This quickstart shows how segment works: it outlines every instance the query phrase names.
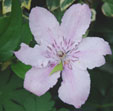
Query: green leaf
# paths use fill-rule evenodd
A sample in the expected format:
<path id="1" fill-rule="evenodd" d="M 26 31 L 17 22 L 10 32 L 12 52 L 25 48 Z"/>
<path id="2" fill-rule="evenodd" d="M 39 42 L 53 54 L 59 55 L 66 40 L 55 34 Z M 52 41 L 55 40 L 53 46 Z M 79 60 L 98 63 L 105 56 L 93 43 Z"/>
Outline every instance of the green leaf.
<path id="1" fill-rule="evenodd" d="M 92 17 L 91 15 L 91 20 L 92 22 L 96 20 L 96 10 L 95 9 L 91 9 Z"/>
<path id="2" fill-rule="evenodd" d="M 67 9 L 70 5 L 72 5 L 75 0 L 60 0 L 60 5 L 61 11 L 63 11 Z"/>
<path id="3" fill-rule="evenodd" d="M 105 15 L 111 17 L 113 17 L 113 1 L 112 4 L 107 2 L 105 2 L 102 7 L 102 11 L 104 14 Z"/>
<path id="4" fill-rule="evenodd" d="M 11 12 L 12 0 L 2 0 L 2 13 L 4 14 L 8 14 L 6 13 Z M 21 2 L 21 6 L 22 8 L 26 8 L 26 9 L 30 10 L 31 4 L 31 0 L 18 0 Z"/>
<path id="5" fill-rule="evenodd" d="M 102 0 L 103 2 L 107 2 L 111 4 L 113 3 L 113 1 L 111 0 Z"/>
<path id="6" fill-rule="evenodd" d="M 86 38 L 88 36 L 89 30 L 85 31 L 87 32 L 81 37 Z"/>
<path id="7" fill-rule="evenodd" d="M 11 6 L 12 0 L 2 0 L 2 13 L 5 14 L 9 12 L 11 12 Z"/>
<path id="8" fill-rule="evenodd" d="M 64 11 L 61 11 L 59 7 L 58 9 L 53 11 L 53 13 L 59 22 L 60 23 L 61 23 L 61 19 L 64 13 Z"/>
<path id="9" fill-rule="evenodd" d="M 46 94 L 40 97 L 32 96 L 28 97 L 25 101 L 24 103 L 25 111 L 54 111 L 52 110 L 54 106 L 54 101 L 51 100 L 51 96 L 50 93 L 46 93 Z"/>
<path id="10" fill-rule="evenodd" d="M 23 64 L 23 63 L 19 61 L 20 62 L 15 63 L 17 64 L 12 64 L 11 67 L 14 73 L 21 78 L 24 79 L 25 77 L 26 72 L 31 68 L 31 66 Z"/>
<path id="11" fill-rule="evenodd" d="M 70 111 L 68 109 L 62 108 L 58 111 Z"/>
<path id="12" fill-rule="evenodd" d="M 56 65 L 50 73 L 50 75 L 51 75 L 56 72 L 58 71 L 62 71 L 63 70 L 63 66 L 62 61 L 60 64 Z"/>
<path id="13" fill-rule="evenodd" d="M 50 11 L 53 11 L 59 8 L 60 6 L 60 1 L 58 0 L 46 0 L 46 2 L 47 6 Z"/>
<path id="14" fill-rule="evenodd" d="M 15 75 L 11 75 L 9 71 L 7 70 L 3 72 L 0 72 L 0 107 L 4 108 L 1 110 L 0 111 L 24 111 L 24 109 L 22 105 L 23 104 L 24 104 L 25 97 L 26 98 L 30 96 L 30 94 L 22 88 L 23 84 L 23 81 L 22 80 L 17 78 Z"/>
<path id="15" fill-rule="evenodd" d="M 2 63 L 1 66 L 1 71 L 3 71 L 7 69 L 11 64 L 12 63 L 11 60 L 9 60 L 7 61 Z"/>
<path id="16" fill-rule="evenodd" d="M 2 22 L 2 25 L 0 25 L 0 30 L 3 27 L 2 33 L 0 33 L 0 60 L 3 61 L 7 60 L 9 58 L 13 55 L 13 49 L 14 51 L 17 46 L 21 37 L 20 35 L 22 23 L 22 14 L 21 9 L 19 3 L 19 1 L 17 0 L 13 0 L 12 11 L 9 17 L 4 19 L 5 20 L 1 19 L 2 21 L 0 21 L 0 23 Z"/>
<path id="17" fill-rule="evenodd" d="M 113 17 L 113 0 L 103 0 L 104 4 L 102 6 L 102 11 L 104 14 L 105 15 L 111 17 Z"/>
<path id="18" fill-rule="evenodd" d="M 31 6 L 31 0 L 20 0 L 21 2 L 21 7 L 24 7 L 29 10 Z"/>
<path id="19" fill-rule="evenodd" d="M 0 33 L 0 37 L 6 30 L 7 25 L 8 26 L 9 17 L 0 17 L 0 30 L 1 28 Z"/>
<path id="20" fill-rule="evenodd" d="M 96 21 L 90 29 L 89 36 L 95 36 L 93 35 L 103 37 L 104 39 L 110 43 L 111 50 L 113 51 L 113 44 L 112 46 L 113 42 L 113 22 L 112 18 L 106 17 L 105 18 L 102 14 L 101 16 L 99 14 L 99 19 L 96 20 Z M 109 62 L 110 60 L 113 64 L 112 60 L 113 62 L 113 54 L 109 56 Z M 102 18 L 100 17 L 102 16 Z"/>
<path id="21" fill-rule="evenodd" d="M 9 70 L 7 70 L 3 72 L 0 72 L 0 111 L 54 111 L 52 110 L 54 106 L 54 101 L 51 100 L 51 96 L 50 93 L 46 93 L 46 94 L 40 97 L 34 95 L 29 93 L 29 92 L 26 91 L 22 88 L 23 84 L 23 80 L 20 79 L 15 75 L 10 74 Z"/>
<path id="22" fill-rule="evenodd" d="M 97 69 L 90 71 L 91 77 L 92 79 L 93 77 L 92 81 L 95 88 L 96 86 L 96 89 L 98 89 L 100 93 L 104 96 L 105 96 L 108 90 L 108 88 L 111 84 L 112 86 L 112 74 L 108 74 L 109 72 L 106 73 L 105 71 Z M 96 81 L 97 80 L 99 81 Z M 108 83 L 108 81 L 109 81 L 109 82 Z"/>
<path id="23" fill-rule="evenodd" d="M 97 20 L 99 21 L 96 21 L 92 28 L 93 29 L 90 29 L 91 34 L 89 35 L 92 36 L 95 34 L 97 34 L 94 36 L 99 36 L 102 37 L 100 36 L 104 37 L 105 41 L 106 40 L 111 44 L 113 44 L 113 35 L 112 37 L 113 33 L 113 24 L 112 20 L 113 22 L 112 18 L 110 18 L 104 17 L 106 18 L 101 18 Z"/>
<path id="24" fill-rule="evenodd" d="M 109 74 L 113 74 L 113 64 L 107 63 L 106 64 L 99 68 L 100 69 L 104 71 L 104 72 L 108 72 Z"/>
<path id="25" fill-rule="evenodd" d="M 21 36 L 21 40 L 20 41 L 25 43 L 28 44 L 31 42 L 33 37 L 32 38 L 32 34 L 30 30 L 28 22 L 26 24 L 25 22 L 22 26 L 22 30 L 20 36 Z"/>

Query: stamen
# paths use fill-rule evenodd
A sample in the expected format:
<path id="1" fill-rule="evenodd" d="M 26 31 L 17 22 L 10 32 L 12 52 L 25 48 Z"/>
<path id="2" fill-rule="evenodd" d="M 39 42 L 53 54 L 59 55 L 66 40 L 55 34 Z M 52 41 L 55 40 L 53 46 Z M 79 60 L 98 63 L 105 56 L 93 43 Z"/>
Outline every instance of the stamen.
<path id="1" fill-rule="evenodd" d="M 52 51 L 51 47 L 49 46 L 46 47 L 51 51 Z"/>
<path id="2" fill-rule="evenodd" d="M 65 53 L 67 54 L 71 51 L 70 50 Z"/>
<path id="3" fill-rule="evenodd" d="M 71 40 L 69 38 L 68 45 L 69 45 Z"/>
<path id="4" fill-rule="evenodd" d="M 72 70 L 72 66 L 69 62 L 68 67 L 71 71 Z"/>
<path id="5" fill-rule="evenodd" d="M 69 45 L 71 46 L 76 42 L 73 42 Z"/>
<path id="6" fill-rule="evenodd" d="M 76 54 L 80 52 L 81 51 L 77 51 L 73 54 Z"/>
<path id="7" fill-rule="evenodd" d="M 76 61 L 79 61 L 79 58 L 77 57 L 74 58 L 70 60 L 74 62 Z"/>

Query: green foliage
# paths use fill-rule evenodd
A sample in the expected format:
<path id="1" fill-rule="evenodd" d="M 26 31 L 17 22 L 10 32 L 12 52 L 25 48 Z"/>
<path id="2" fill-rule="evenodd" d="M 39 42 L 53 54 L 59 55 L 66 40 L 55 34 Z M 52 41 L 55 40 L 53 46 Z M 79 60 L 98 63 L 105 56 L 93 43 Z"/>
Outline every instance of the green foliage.
<path id="1" fill-rule="evenodd" d="M 2 13 L 5 14 L 11 11 L 11 6 L 12 0 L 2 0 Z"/>
<path id="2" fill-rule="evenodd" d="M 1 23 L 0 27 L 1 31 L 0 32 L 0 53 L 1 51 L 0 56 L 0 61 L 4 61 L 8 59 L 13 55 L 13 51 L 16 49 L 19 44 L 19 43 L 23 42 L 28 43 L 32 40 L 32 35 L 29 28 L 28 22 L 23 23 L 22 12 L 20 6 L 20 4 L 18 0 L 13 0 L 12 12 L 11 12 L 10 16 L 6 17 L 1 17 L 0 20 L 0 25 Z"/>
<path id="3" fill-rule="evenodd" d="M 112 111 L 113 109 L 113 91 L 112 93 L 113 86 L 112 88 L 113 84 L 113 67 L 112 69 L 113 65 L 113 55 L 106 57 L 107 61 L 107 63 L 103 66 L 95 69 L 90 72 L 91 74 L 91 79 L 92 83 L 91 88 L 91 93 L 87 102 L 84 106 L 83 109 L 85 111 Z M 89 36 L 98 36 L 102 37 L 110 43 L 112 49 L 113 47 L 113 22 L 112 18 L 108 18 L 101 14 L 100 13 L 97 17 L 97 18 L 95 22 L 90 30 Z"/>
<path id="4" fill-rule="evenodd" d="M 75 0 L 60 0 L 60 5 L 61 11 L 65 11 L 70 5 L 72 5 Z"/>
<path id="5" fill-rule="evenodd" d="M 97 67 L 97 69 L 90 71 L 91 80 L 92 80 L 91 88 L 91 92 L 88 100 L 84 106 L 83 105 L 83 110 L 86 111 L 112 111 L 113 109 L 113 85 L 112 81 L 113 75 L 110 74 L 105 72 L 106 71 L 99 70 Z"/>
<path id="6" fill-rule="evenodd" d="M 7 70 L 8 71 L 2 72 L 0 74 L 0 111 L 53 111 L 54 101 L 51 100 L 51 97 L 50 93 L 46 93 L 46 94 L 40 97 L 33 95 L 29 93 L 22 88 L 23 82 L 22 80 L 18 78 L 14 75 L 10 74 L 11 73 Z"/>
<path id="7" fill-rule="evenodd" d="M 2 16 L 0 13 L 0 69 L 5 70 L 6 71 L 1 72 L 0 70 L 0 111 L 76 111 L 75 108 L 62 102 L 61 101 L 58 97 L 58 94 L 56 89 L 60 86 L 59 83 L 55 86 L 55 88 L 50 90 L 50 91 L 52 95 L 52 99 L 50 93 L 46 93 L 46 94 L 40 97 L 34 95 L 23 89 L 23 79 L 26 73 L 31 67 L 24 64 L 20 62 L 14 57 L 13 52 L 13 51 L 18 50 L 21 43 L 23 42 L 30 45 L 34 44 L 34 41 L 32 39 L 32 35 L 29 26 L 29 22 L 25 17 L 24 19 L 23 13 L 27 15 L 29 15 L 29 14 L 28 10 L 22 10 L 24 6 L 26 9 L 30 9 L 31 4 L 31 0 L 12 0 L 12 4 L 11 4 L 11 0 L 0 0 L 0 6 L 2 6 L 2 10 L 0 10 L 0 12 L 5 12 L 2 14 L 5 14 L 11 10 L 11 6 L 12 6 L 12 12 L 7 14 L 8 15 Z M 113 17 L 112 19 L 113 13 L 113 0 L 57 0 L 32 0 L 32 8 L 35 6 L 40 6 L 48 8 L 56 17 L 59 22 L 61 23 L 61 19 L 63 15 L 67 8 L 75 2 L 76 3 L 84 3 L 84 2 L 88 4 L 92 10 L 92 22 L 90 27 L 84 36 L 84 37 L 89 36 L 97 36 L 103 38 L 110 43 L 110 45 L 113 52 Z M 91 92 L 87 102 L 84 104 L 80 110 L 85 111 L 113 111 L 113 55 L 106 57 L 107 63 L 103 66 L 90 71 L 89 71 L 91 78 Z M 55 72 L 60 71 L 63 69 L 62 63 L 60 64 L 59 64 L 52 70 L 51 75 Z M 16 75 L 13 74 L 14 71 Z M 55 101 L 52 100 L 53 97 Z"/>
<path id="8" fill-rule="evenodd" d="M 104 3 L 102 7 L 102 11 L 106 16 L 113 17 L 113 1 L 111 0 L 104 0 Z"/>
<path id="9" fill-rule="evenodd" d="M 27 71 L 32 67 L 27 65 L 26 65 L 21 62 L 17 62 L 16 64 L 12 64 L 11 67 L 13 71 L 13 73 L 14 71 L 16 75 L 23 79 L 25 78 L 25 75 Z"/>
<path id="10" fill-rule="evenodd" d="M 59 7 L 58 9 L 53 11 L 53 13 L 59 22 L 60 23 L 61 23 L 61 19 L 64 13 L 64 11 L 61 11 Z"/>
<path id="11" fill-rule="evenodd" d="M 46 2 L 47 6 L 50 11 L 53 11 L 59 8 L 60 8 L 61 11 L 65 11 L 69 6 L 73 4 L 75 0 L 46 0 Z"/>
<path id="12" fill-rule="evenodd" d="M 25 98 L 29 96 L 29 93 L 25 91 L 22 87 L 22 80 L 18 79 L 16 76 L 11 74 L 11 72 L 7 71 L 3 72 L 0 72 L 0 106 L 2 110 L 0 110 L 1 111 L 24 111 L 22 105 Z"/>
<path id="13" fill-rule="evenodd" d="M 91 17 L 92 22 L 96 20 L 96 13 L 95 9 L 91 9 L 92 16 Z"/>
<path id="14" fill-rule="evenodd" d="M 31 1 L 33 0 L 20 0 L 21 2 L 21 7 L 24 7 L 29 10 L 31 6 Z"/>
<path id="15" fill-rule="evenodd" d="M 63 108 L 58 111 L 70 111 L 67 109 Z"/>
<path id="16" fill-rule="evenodd" d="M 13 0 L 12 12 L 8 18 L 2 19 L 1 19 L 0 23 L 3 25 L 0 25 L 0 29 L 2 29 L 0 35 L 0 53 L 1 51 L 0 55 L 0 59 L 5 60 L 12 56 L 13 54 L 13 49 L 14 51 L 18 44 L 19 39 L 20 41 L 21 36 L 20 36 L 22 21 L 22 16 L 21 9 L 19 5 L 19 1 L 17 0 Z M 3 30 L 2 28 L 3 26 Z"/>
<path id="17" fill-rule="evenodd" d="M 51 99 L 51 95 L 48 93 L 40 97 L 32 96 L 31 98 L 31 96 L 26 99 L 24 104 L 25 110 L 26 111 L 53 111 L 52 108 L 53 110 L 54 103 Z"/>
<path id="18" fill-rule="evenodd" d="M 8 14 L 6 13 L 11 12 L 12 0 L 2 0 L 2 13 L 4 14 Z M 24 7 L 29 10 L 31 6 L 31 0 L 19 0 L 21 4 L 22 9 Z"/>
<path id="19" fill-rule="evenodd" d="M 24 42 L 24 43 L 28 44 L 32 41 L 32 37 L 33 38 L 30 30 L 28 21 L 25 22 L 27 23 L 22 24 L 22 27 L 20 35 L 21 37 L 20 42 Z"/>
<path id="20" fill-rule="evenodd" d="M 46 3 L 49 10 L 53 12 L 52 13 L 56 16 L 57 20 L 61 23 L 61 19 L 63 15 L 65 10 L 71 5 L 72 5 L 72 3 L 76 0 L 46 0 Z"/>
<path id="21" fill-rule="evenodd" d="M 47 6 L 50 11 L 53 11 L 59 8 L 59 0 L 46 0 L 46 2 Z"/>
<path id="22" fill-rule="evenodd" d="M 113 64 L 109 63 L 107 63 L 99 69 L 103 70 L 102 71 L 108 72 L 108 73 L 113 75 Z"/>
<path id="23" fill-rule="evenodd" d="M 101 36 L 110 43 L 110 45 L 113 52 L 113 24 L 112 20 L 113 22 L 112 18 L 106 18 L 105 16 L 105 19 L 103 15 L 100 15 L 96 22 L 94 23 L 92 29 L 90 29 L 90 36 L 93 36 L 95 33 L 96 36 L 100 36 L 101 38 Z M 111 57 L 109 58 L 110 60 L 109 59 L 110 63 L 113 61 L 113 55 L 108 57 Z"/>

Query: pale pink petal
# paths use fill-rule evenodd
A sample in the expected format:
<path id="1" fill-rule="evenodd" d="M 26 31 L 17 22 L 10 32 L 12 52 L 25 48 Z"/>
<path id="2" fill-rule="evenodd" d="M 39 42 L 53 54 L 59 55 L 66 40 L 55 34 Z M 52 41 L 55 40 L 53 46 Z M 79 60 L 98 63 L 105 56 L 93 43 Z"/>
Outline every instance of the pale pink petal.
<path id="1" fill-rule="evenodd" d="M 14 53 L 17 58 L 24 63 L 28 65 L 39 67 L 40 67 L 44 66 L 43 67 L 47 66 L 47 65 L 49 61 L 49 59 L 44 56 L 45 54 L 44 50 L 45 51 L 44 47 L 45 49 L 45 47 L 37 45 L 36 44 L 34 48 L 32 48 L 27 45 L 23 43 L 22 42 L 21 46 L 20 50 L 19 50 L 15 52 Z"/>
<path id="2" fill-rule="evenodd" d="M 79 59 L 76 63 L 75 61 L 76 66 L 80 66 L 80 67 L 92 69 L 92 68 L 101 66 L 106 63 L 105 62 L 104 56 L 108 54 L 111 54 L 111 50 L 109 45 L 108 42 L 104 41 L 102 38 L 94 37 L 86 37 L 88 38 L 84 38 L 80 44 L 78 48 L 78 52 L 79 51 L 81 52 L 76 55 L 76 57 L 77 55 Z"/>
<path id="3" fill-rule="evenodd" d="M 58 79 L 60 76 L 60 72 L 57 72 L 51 75 L 50 74 L 50 73 L 53 68 L 54 67 L 48 67 L 40 69 L 38 68 L 33 68 L 27 72 L 25 77 L 24 84 L 24 88 L 29 91 L 39 96 L 43 95 L 45 93 L 56 84 Z"/>
<path id="4" fill-rule="evenodd" d="M 65 67 L 64 71 L 62 73 L 62 78 L 63 80 L 61 84 L 61 87 L 60 87 L 58 92 L 59 94 L 60 99 L 64 102 L 68 104 L 72 105 L 77 108 L 80 108 L 82 104 L 84 104 L 88 97 L 90 90 L 90 78 L 88 72 L 85 70 L 81 70 L 77 68 L 74 65 L 71 71 L 68 67 Z"/>
<path id="5" fill-rule="evenodd" d="M 78 4 L 74 4 L 76 5 L 72 5 L 65 13 L 62 19 L 61 28 L 62 33 L 63 31 L 64 37 L 64 38 L 69 39 L 71 39 L 77 43 L 78 42 L 82 39 L 82 35 L 85 34 L 85 33 L 88 28 L 91 21 L 91 11 L 88 6 L 89 5 L 83 4 L 84 5 Z"/>
<path id="6" fill-rule="evenodd" d="M 32 9 L 29 17 L 29 22 L 30 28 L 35 38 L 35 39 L 38 43 L 43 42 L 49 42 L 49 43 L 55 38 L 59 39 L 58 38 L 58 36 L 59 24 L 56 19 L 54 15 L 47 10 L 47 9 L 39 7 L 36 7 Z"/>

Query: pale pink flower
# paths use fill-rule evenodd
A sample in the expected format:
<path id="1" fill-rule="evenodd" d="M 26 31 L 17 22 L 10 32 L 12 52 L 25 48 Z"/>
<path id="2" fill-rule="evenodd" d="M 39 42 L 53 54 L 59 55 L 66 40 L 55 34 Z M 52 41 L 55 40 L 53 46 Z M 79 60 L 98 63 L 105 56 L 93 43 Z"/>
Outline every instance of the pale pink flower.
<path id="1" fill-rule="evenodd" d="M 60 87 L 58 91 L 59 97 L 63 102 L 73 105 L 77 108 L 78 108 L 83 104 L 84 104 L 88 97 L 90 90 L 90 78 L 87 69 L 92 69 L 96 67 L 102 66 L 105 62 L 104 56 L 111 53 L 110 47 L 108 43 L 101 38 L 96 37 L 92 37 L 82 38 L 82 35 L 85 34 L 85 33 L 89 26 L 91 21 L 91 11 L 87 5 L 86 4 L 80 5 L 82 4 L 75 4 L 77 5 L 72 5 L 65 13 L 62 19 L 62 21 L 60 25 L 54 16 L 54 15 L 44 8 L 38 7 L 36 7 L 32 9 L 30 14 L 29 21 L 30 27 L 35 39 L 39 45 L 35 45 L 35 46 L 36 47 L 32 48 L 22 42 L 21 47 L 19 51 L 15 52 L 16 57 L 21 61 L 26 64 L 31 65 L 32 67 L 26 74 L 24 82 L 24 88 L 33 93 L 39 96 L 43 95 L 44 94 L 57 83 L 58 79 L 60 76 L 60 71 L 58 71 L 51 75 L 50 74 L 53 68 L 62 61 L 63 65 L 62 78 L 62 82 Z"/>

